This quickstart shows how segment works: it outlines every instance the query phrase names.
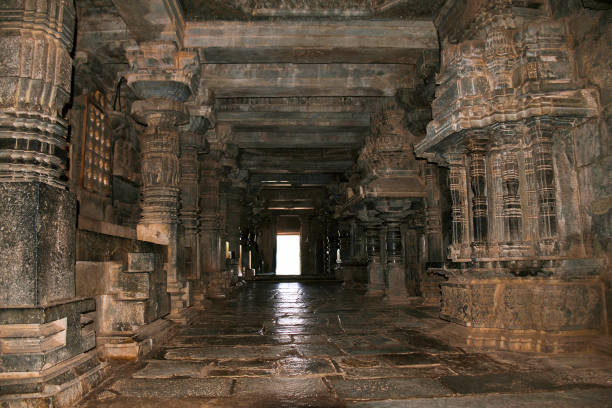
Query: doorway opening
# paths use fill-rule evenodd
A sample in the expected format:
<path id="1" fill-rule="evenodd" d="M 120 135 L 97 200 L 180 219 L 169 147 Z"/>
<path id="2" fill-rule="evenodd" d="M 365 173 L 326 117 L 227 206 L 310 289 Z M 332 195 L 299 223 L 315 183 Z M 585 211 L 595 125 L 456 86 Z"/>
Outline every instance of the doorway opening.
<path id="1" fill-rule="evenodd" d="M 276 270 L 276 275 L 301 275 L 300 249 L 300 235 L 279 234 L 277 235 Z"/>

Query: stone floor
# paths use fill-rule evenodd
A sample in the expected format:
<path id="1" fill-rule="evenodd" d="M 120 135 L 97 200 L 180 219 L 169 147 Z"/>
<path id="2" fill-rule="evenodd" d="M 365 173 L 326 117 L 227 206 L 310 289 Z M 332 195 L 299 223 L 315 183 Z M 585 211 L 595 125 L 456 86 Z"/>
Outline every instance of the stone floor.
<path id="1" fill-rule="evenodd" d="M 502 352 L 482 354 L 462 351 L 440 340 L 448 324 L 435 317 L 435 310 L 410 306 L 387 305 L 379 299 L 366 299 L 333 283 L 256 282 L 237 290 L 231 298 L 214 304 L 200 313 L 197 323 L 183 329 L 158 353 L 142 363 L 131 363 L 115 367 L 115 375 L 82 403 L 81 407 L 275 407 L 612 407 L 612 358 L 597 354 L 565 355 L 536 355 Z"/>

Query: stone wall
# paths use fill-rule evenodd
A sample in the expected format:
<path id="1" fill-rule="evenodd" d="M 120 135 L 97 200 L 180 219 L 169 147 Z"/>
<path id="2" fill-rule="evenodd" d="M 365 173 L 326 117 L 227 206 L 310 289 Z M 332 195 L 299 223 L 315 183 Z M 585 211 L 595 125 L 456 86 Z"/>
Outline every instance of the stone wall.
<path id="1" fill-rule="evenodd" d="M 612 249 L 611 245 L 612 217 L 612 159 L 611 155 L 612 143 L 612 48 L 610 41 L 612 34 L 612 11 L 610 6 L 601 4 L 596 8 L 585 8 L 571 2 L 565 4 L 553 4 L 553 11 L 559 19 L 567 24 L 570 44 L 574 51 L 578 74 L 585 84 L 598 90 L 600 106 L 600 116 L 584 123 L 573 130 L 567 144 L 573 146 L 580 190 L 580 211 L 585 226 L 584 235 L 585 246 L 588 253 L 595 257 L 605 259 L 605 265 L 602 277 L 606 286 L 608 334 L 612 325 Z"/>

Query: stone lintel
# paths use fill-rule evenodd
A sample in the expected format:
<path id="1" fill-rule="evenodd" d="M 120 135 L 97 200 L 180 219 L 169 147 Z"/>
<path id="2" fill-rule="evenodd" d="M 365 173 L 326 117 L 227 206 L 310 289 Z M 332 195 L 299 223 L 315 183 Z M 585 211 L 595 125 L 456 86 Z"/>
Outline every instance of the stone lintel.
<path id="1" fill-rule="evenodd" d="M 179 0 L 112 0 L 115 6 L 133 38 L 139 43 L 158 40 L 169 41 L 182 45 L 185 25 L 182 8 Z"/>
<path id="2" fill-rule="evenodd" d="M 239 22 L 235 21 L 191 22 L 187 24 L 185 35 L 185 47 L 199 48 L 203 60 L 213 63 L 255 63 L 278 62 L 316 63 L 336 63 L 340 62 L 367 63 L 383 62 L 388 63 L 416 64 L 425 50 L 438 50 L 438 45 L 436 29 L 431 21 L 421 20 L 389 20 L 383 21 L 354 20 L 350 21 L 273 21 Z"/>
<path id="3" fill-rule="evenodd" d="M 398 88 L 414 88 L 416 69 L 414 65 L 402 64 L 250 64 L 246 65 L 232 64 L 203 64 L 201 85 L 214 91 L 216 97 L 283 97 L 308 96 L 394 96 Z"/>

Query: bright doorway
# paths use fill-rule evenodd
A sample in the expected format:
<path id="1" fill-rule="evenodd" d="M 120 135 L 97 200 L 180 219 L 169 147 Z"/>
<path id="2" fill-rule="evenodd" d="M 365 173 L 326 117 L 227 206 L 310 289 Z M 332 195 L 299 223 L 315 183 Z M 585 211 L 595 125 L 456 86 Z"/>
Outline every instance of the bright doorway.
<path id="1" fill-rule="evenodd" d="M 277 235 L 276 264 L 276 275 L 301 275 L 300 250 L 300 235 L 290 235 L 281 234 Z"/>

